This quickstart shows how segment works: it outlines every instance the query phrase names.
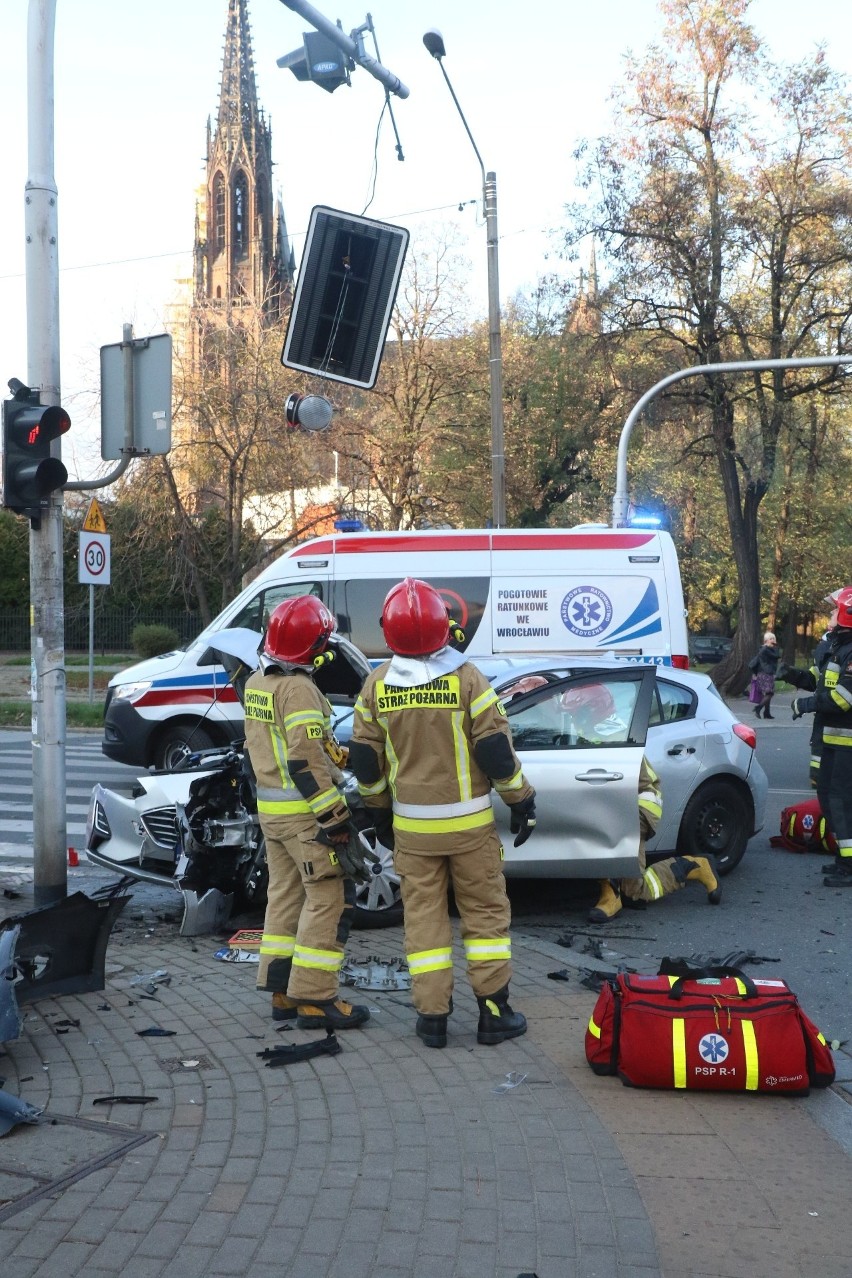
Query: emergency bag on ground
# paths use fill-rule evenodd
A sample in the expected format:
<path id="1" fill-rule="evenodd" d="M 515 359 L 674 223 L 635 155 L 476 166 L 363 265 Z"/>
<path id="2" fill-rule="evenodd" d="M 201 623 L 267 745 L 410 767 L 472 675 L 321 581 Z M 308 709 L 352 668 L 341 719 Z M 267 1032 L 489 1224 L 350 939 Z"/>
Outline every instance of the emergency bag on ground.
<path id="1" fill-rule="evenodd" d="M 807 1095 L 810 1087 L 829 1087 L 835 1076 L 833 1057 L 824 1037 L 801 1009 L 795 995 L 782 979 L 752 979 L 736 968 L 708 967 L 685 975 L 648 976 L 620 973 L 603 986 L 587 1029 L 585 1043 L 587 1060 L 595 1074 L 617 1074 L 626 1086 Z"/>
<path id="2" fill-rule="evenodd" d="M 786 808 L 782 810 L 780 822 L 780 835 L 770 837 L 770 846 L 800 853 L 809 852 L 837 854 L 837 843 L 827 826 L 818 798 L 812 798 Z"/>

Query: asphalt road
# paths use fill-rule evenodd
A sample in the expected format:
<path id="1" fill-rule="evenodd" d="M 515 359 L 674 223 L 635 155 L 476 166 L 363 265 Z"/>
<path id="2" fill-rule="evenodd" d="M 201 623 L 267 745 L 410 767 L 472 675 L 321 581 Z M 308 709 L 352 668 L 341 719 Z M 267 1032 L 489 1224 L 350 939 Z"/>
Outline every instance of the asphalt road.
<path id="1" fill-rule="evenodd" d="M 750 975 L 783 976 L 799 994 L 804 1007 L 829 1038 L 852 1041 L 852 1003 L 849 998 L 852 969 L 852 890 L 826 889 L 822 884 L 822 855 L 798 855 L 770 848 L 769 837 L 778 832 L 781 808 L 811 794 L 808 781 L 809 721 L 790 722 L 789 693 L 776 698 L 778 716 L 770 723 L 757 722 L 758 756 L 771 781 L 765 827 L 751 842 L 740 866 L 723 881 L 723 898 L 719 907 L 708 907 L 701 885 L 694 884 L 642 911 L 626 910 L 604 928 L 588 924 L 586 914 L 597 892 L 594 883 L 572 881 L 510 882 L 515 929 L 556 942 L 567 938 L 563 968 L 571 983 L 583 980 L 587 971 L 612 970 L 622 963 L 644 972 L 656 971 L 662 956 L 722 958 L 736 951 L 757 956 L 744 964 Z M 99 753 L 99 733 L 69 733 L 69 749 L 80 761 L 73 767 L 79 794 L 69 794 L 69 823 L 73 807 L 75 828 L 84 820 L 84 794 L 96 780 L 112 783 L 133 773 L 104 759 Z M 22 747 L 27 734 L 0 731 L 0 761 L 8 750 Z M 13 815 L 20 821 L 27 814 L 23 778 L 18 775 Z M 25 834 L 10 835 L 21 843 L 13 849 L 0 832 L 0 849 L 26 856 Z M 0 778 L 0 810 L 9 778 L 5 767 Z M 752 721 L 745 702 L 733 706 L 746 722 Z"/>

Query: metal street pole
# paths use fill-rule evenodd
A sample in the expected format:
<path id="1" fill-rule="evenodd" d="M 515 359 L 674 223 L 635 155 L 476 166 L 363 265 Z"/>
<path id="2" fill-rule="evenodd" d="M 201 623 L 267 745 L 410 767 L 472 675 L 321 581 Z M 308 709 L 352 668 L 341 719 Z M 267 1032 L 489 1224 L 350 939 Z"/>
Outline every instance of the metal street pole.
<path id="1" fill-rule="evenodd" d="M 632 431 L 645 407 L 665 388 L 686 378 L 713 373 L 759 371 L 813 367 L 828 367 L 840 365 L 852 365 L 852 355 L 840 355 L 807 358 L 773 359 L 750 361 L 733 361 L 694 366 L 679 370 L 656 383 L 641 397 L 630 411 L 621 432 L 617 456 L 616 488 L 612 508 L 612 527 L 624 526 L 628 517 L 629 501 L 627 462 L 627 451 Z"/>
<path id="2" fill-rule="evenodd" d="M 67 896 L 66 791 L 65 742 L 66 723 L 63 570 L 63 497 L 58 489 L 30 534 L 31 661 L 34 885 L 35 904 L 49 905 Z M 56 0 L 30 0 L 28 12 L 28 173 L 25 191 L 25 252 L 28 384 L 41 390 L 41 403 L 54 406 L 60 403 L 57 187 L 54 176 L 54 37 Z M 59 457 L 58 441 L 52 451 Z"/>
<path id="3" fill-rule="evenodd" d="M 480 166 L 483 188 L 483 205 L 486 224 L 488 284 L 489 355 L 492 466 L 492 523 L 494 527 L 506 527 L 503 394 L 500 302 L 499 289 L 496 173 L 490 171 L 486 174 L 482 159 L 443 63 L 445 48 L 441 33 L 431 29 L 423 37 L 424 46 L 438 62 L 454 103 L 470 140 Z"/>

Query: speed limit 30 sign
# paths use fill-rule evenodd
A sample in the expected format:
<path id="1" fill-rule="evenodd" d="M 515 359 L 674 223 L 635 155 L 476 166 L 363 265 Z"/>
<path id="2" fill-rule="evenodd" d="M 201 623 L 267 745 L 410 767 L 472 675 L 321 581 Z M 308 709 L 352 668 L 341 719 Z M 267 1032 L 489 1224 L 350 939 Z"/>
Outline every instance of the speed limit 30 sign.
<path id="1" fill-rule="evenodd" d="M 79 532 L 78 568 L 78 582 L 82 584 L 110 585 L 110 536 L 104 533 Z"/>

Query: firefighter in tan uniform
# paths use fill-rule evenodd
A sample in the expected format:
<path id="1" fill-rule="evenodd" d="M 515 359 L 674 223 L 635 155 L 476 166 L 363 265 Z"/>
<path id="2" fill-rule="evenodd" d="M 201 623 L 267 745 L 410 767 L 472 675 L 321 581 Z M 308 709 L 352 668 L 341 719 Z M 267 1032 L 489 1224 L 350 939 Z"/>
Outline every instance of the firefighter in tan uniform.
<path id="1" fill-rule="evenodd" d="M 439 594 L 425 582 L 408 578 L 388 592 L 382 615 L 384 638 L 394 657 L 370 674 L 357 701 L 349 761 L 382 843 L 394 848 L 394 862 L 400 878 L 404 911 L 406 956 L 412 978 L 413 1000 L 418 1013 L 416 1033 L 428 1047 L 445 1047 L 453 992 L 452 930 L 448 910 L 448 888 L 452 886 L 459 913 L 470 982 L 479 1004 L 478 1042 L 491 1045 L 525 1033 L 526 1019 L 508 1004 L 508 988 L 511 975 L 510 910 L 502 869 L 502 847 L 495 828 L 490 796 L 492 785 L 511 808 L 511 825 L 516 847 L 525 842 L 535 825 L 534 791 L 523 775 L 501 702 L 483 675 L 450 646 L 447 609 Z"/>
<path id="2" fill-rule="evenodd" d="M 331 613 L 316 596 L 301 596 L 284 602 L 272 612 L 261 653 L 261 666 L 245 684 L 245 743 L 257 780 L 258 813 L 266 844 L 269 884 L 257 982 L 258 989 L 272 992 L 274 1019 L 295 1019 L 300 1028 L 344 1029 L 359 1026 L 369 1019 L 368 1009 L 338 1000 L 338 978 L 351 919 L 352 896 L 343 874 L 356 878 L 364 876 L 363 849 L 353 840 L 348 808 L 337 786 L 342 777 L 334 760 L 344 757 L 330 730 L 330 705 L 311 679 L 316 660 L 327 651 L 336 623 Z"/>
<path id="3" fill-rule="evenodd" d="M 654 834 L 662 814 L 662 796 L 657 775 L 644 756 L 640 768 L 638 788 L 640 835 L 639 849 L 640 877 L 601 881 L 599 899 L 587 917 L 594 923 L 605 923 L 617 915 L 624 904 L 631 905 L 657 900 L 682 888 L 687 882 L 698 881 L 706 888 L 708 904 L 718 904 L 722 896 L 713 858 L 699 856 L 675 856 L 646 867 L 645 842 Z M 600 684 L 590 684 L 567 692 L 562 699 L 562 706 L 571 716 L 579 734 L 590 742 L 606 740 L 610 725 L 624 726 L 615 718 L 615 705 L 609 689 Z"/>

